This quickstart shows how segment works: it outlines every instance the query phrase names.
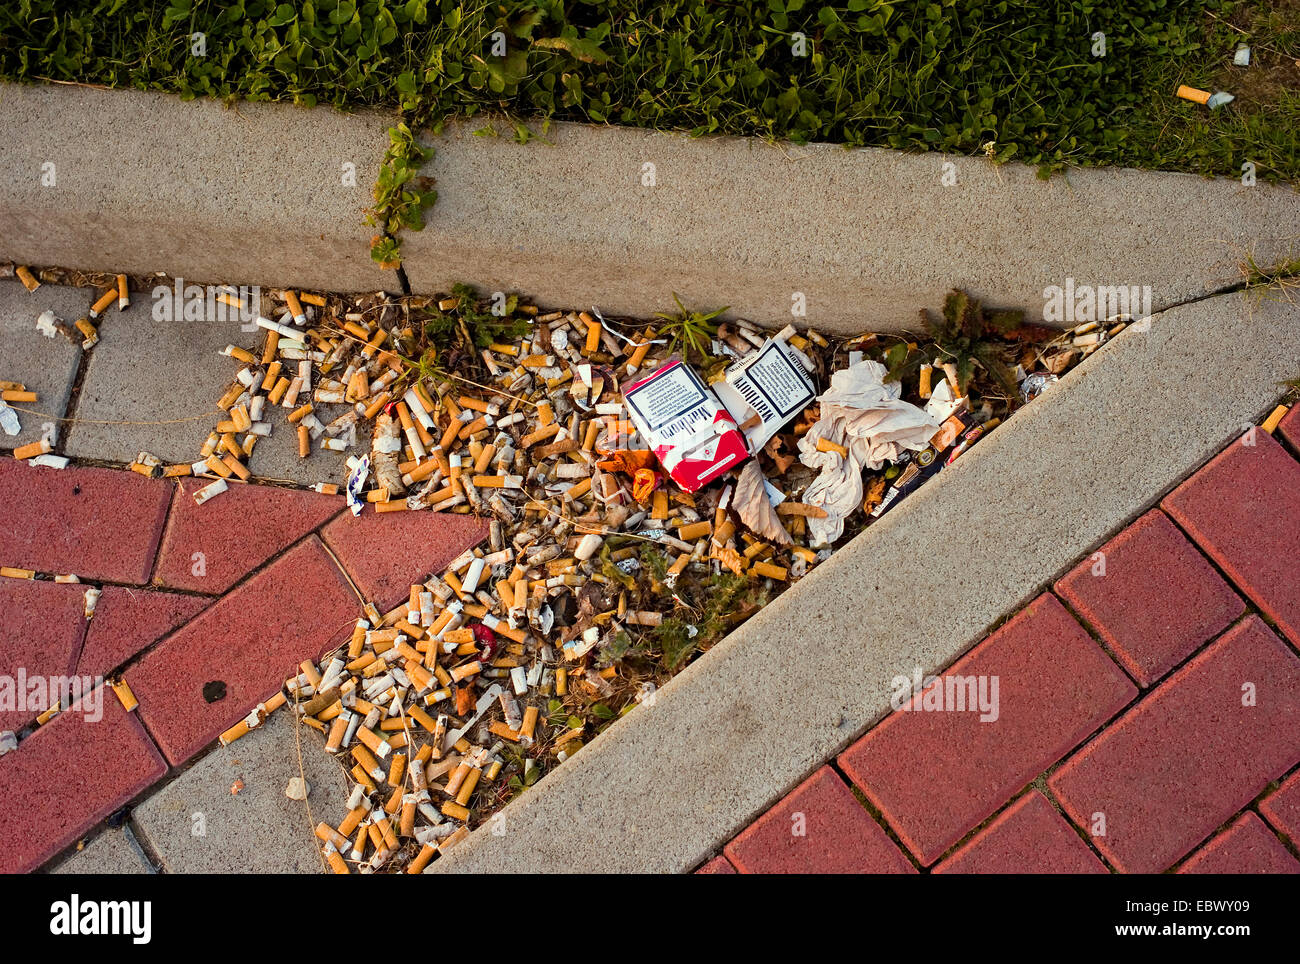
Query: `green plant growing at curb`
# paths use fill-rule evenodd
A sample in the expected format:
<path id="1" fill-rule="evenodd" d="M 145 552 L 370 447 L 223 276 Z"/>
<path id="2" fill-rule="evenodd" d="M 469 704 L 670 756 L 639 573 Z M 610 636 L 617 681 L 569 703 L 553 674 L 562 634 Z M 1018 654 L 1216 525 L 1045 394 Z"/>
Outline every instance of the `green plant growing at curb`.
<path id="1" fill-rule="evenodd" d="M 400 232 L 405 229 L 418 231 L 424 227 L 424 210 L 437 200 L 432 179 L 418 174 L 420 166 L 433 155 L 433 150 L 420 147 L 406 122 L 402 122 L 389 129 L 389 142 L 373 191 L 375 204 L 368 214 L 368 223 L 378 227 L 382 232 L 371 239 L 371 257 L 384 269 L 400 268 Z"/>
<path id="2" fill-rule="evenodd" d="M 674 291 L 673 298 L 679 309 L 678 314 L 656 313 L 658 317 L 668 322 L 660 328 L 659 334 L 669 338 L 669 352 L 681 350 L 684 360 L 689 362 L 694 351 L 702 363 L 711 360 L 711 346 L 718 327 L 713 320 L 729 309 L 724 307 L 708 313 L 688 310 Z"/>
<path id="3" fill-rule="evenodd" d="M 653 632 L 651 638 L 661 654 L 661 665 L 668 670 L 674 670 L 700 649 L 709 646 L 727 633 L 732 625 L 749 612 L 766 604 L 768 595 L 762 584 L 751 577 L 725 572 L 711 577 L 701 584 L 702 610 L 699 618 L 694 620 L 676 615 L 665 618 Z"/>
<path id="4" fill-rule="evenodd" d="M 1004 339 L 1023 326 L 1023 312 L 1018 310 L 986 311 L 978 300 L 959 290 L 954 290 L 946 297 L 940 321 L 933 321 L 929 312 L 922 308 L 920 315 L 922 323 L 934 342 L 932 348 L 941 362 L 948 361 L 956 366 L 959 391 L 966 395 L 977 366 L 988 373 L 1001 390 L 1009 397 L 1014 397 L 1017 391 L 1017 382 L 1008 364 L 1008 347 Z"/>

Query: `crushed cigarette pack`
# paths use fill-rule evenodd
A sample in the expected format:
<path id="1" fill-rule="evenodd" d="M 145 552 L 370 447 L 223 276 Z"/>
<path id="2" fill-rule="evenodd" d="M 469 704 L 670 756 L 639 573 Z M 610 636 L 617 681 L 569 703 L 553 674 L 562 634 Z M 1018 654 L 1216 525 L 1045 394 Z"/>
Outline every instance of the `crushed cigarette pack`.
<path id="1" fill-rule="evenodd" d="M 762 347 L 728 369 L 723 380 L 712 387 L 743 433 L 751 451 L 757 453 L 785 425 L 804 410 L 812 401 L 816 393 L 814 385 L 794 349 L 781 339 L 768 339 Z"/>
<path id="2" fill-rule="evenodd" d="M 624 389 L 624 399 L 634 424 L 675 482 L 687 492 L 694 492 L 748 458 L 744 440 L 733 417 L 694 371 L 680 360 L 672 360 Z"/>

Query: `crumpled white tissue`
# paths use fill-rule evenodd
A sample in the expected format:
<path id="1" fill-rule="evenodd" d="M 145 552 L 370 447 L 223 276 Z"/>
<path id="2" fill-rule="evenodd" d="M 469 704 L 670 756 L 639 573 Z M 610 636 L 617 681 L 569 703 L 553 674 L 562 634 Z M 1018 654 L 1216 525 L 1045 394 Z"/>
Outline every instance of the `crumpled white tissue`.
<path id="1" fill-rule="evenodd" d="M 831 388 L 820 397 L 820 418 L 799 441 L 800 460 L 806 465 L 821 471 L 802 496 L 803 502 L 825 509 L 827 517 L 806 519 L 813 546 L 827 545 L 842 535 L 844 519 L 861 505 L 863 497 L 862 471 L 879 469 L 886 461 L 895 461 L 903 452 L 923 450 L 942 423 L 933 416 L 900 398 L 901 384 L 883 382 L 888 370 L 878 362 L 865 360 L 833 374 Z M 849 458 L 843 458 L 836 452 L 818 452 L 815 443 L 822 438 L 848 448 Z"/>

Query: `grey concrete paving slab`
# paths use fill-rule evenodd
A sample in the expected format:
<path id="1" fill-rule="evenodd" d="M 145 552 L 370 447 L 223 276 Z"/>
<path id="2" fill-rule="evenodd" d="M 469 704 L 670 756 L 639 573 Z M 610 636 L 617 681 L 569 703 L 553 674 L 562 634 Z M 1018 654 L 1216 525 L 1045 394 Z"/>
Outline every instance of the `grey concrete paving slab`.
<path id="1" fill-rule="evenodd" d="M 242 366 L 238 361 L 217 354 L 226 344 L 256 344 L 257 335 L 241 332 L 240 322 L 154 321 L 151 293 L 133 292 L 130 306 L 120 313 L 114 304 L 99 323 L 99 342 L 93 347 L 79 395 L 75 421 L 69 428 L 61 451 L 71 456 L 129 462 L 143 449 L 168 462 L 193 462 L 220 415 L 215 403 Z"/>
<path id="2" fill-rule="evenodd" d="M 109 827 L 88 842 L 83 849 L 68 856 L 49 869 L 49 873 L 85 875 L 103 874 L 122 875 L 150 874 L 156 873 L 126 827 Z"/>
<path id="3" fill-rule="evenodd" d="M 0 150 L 0 260 L 142 274 L 162 270 L 191 282 L 303 286 L 345 291 L 398 290 L 395 273 L 380 270 L 369 257 L 370 228 L 363 221 L 373 182 L 388 142 L 389 115 L 371 111 L 346 114 L 333 109 L 301 110 L 290 105 L 242 103 L 229 109 L 208 98 L 185 102 L 173 96 L 135 91 L 106 91 L 72 86 L 2 84 L 0 88 L 0 128 L 7 132 Z"/>
<path id="4" fill-rule="evenodd" d="M 159 856 L 164 871 L 175 873 L 321 873 L 323 866 L 312 829 L 320 819 L 333 820 L 344 812 L 347 793 L 340 764 L 324 752 L 323 738 L 305 726 L 301 733 L 302 762 L 311 791 L 306 802 L 288 800 L 284 792 L 289 779 L 299 775 L 295 724 L 286 710 L 279 710 L 260 727 L 228 747 L 214 749 L 133 809 L 132 822 L 143 843 Z M 244 782 L 237 796 L 230 791 L 237 779 Z"/>
<path id="5" fill-rule="evenodd" d="M 548 306 L 599 306 L 608 314 L 641 315 L 673 310 L 672 291 L 694 308 L 732 307 L 731 313 L 777 327 L 794 321 L 845 334 L 916 327 L 920 307 L 938 307 L 949 288 L 959 286 L 997 306 L 1022 308 L 1040 318 L 1048 285 L 1150 285 L 1154 311 L 1220 290 L 1241 280 L 1236 266 L 1247 251 L 1268 264 L 1300 250 L 1300 195 L 1294 189 L 1121 169 L 1079 169 L 1043 182 L 1025 165 L 996 166 L 981 158 L 774 144 L 753 139 L 689 137 L 623 128 L 559 124 L 531 143 L 473 135 L 479 121 L 448 127 L 424 171 L 437 179 L 439 197 L 425 230 L 403 241 L 403 266 L 415 292 L 444 291 L 460 280 L 487 290 L 519 291 Z M 807 318 L 791 316 L 795 292 L 806 298 Z"/>
<path id="6" fill-rule="evenodd" d="M 650 706 L 642 705 L 503 811 L 502 821 L 477 831 L 432 868 L 441 872 L 674 872 L 691 868 L 889 710 L 892 677 L 939 670 L 1202 463 L 1273 405 L 1300 359 L 1300 306 L 1234 294 L 1186 305 L 1155 316 L 1148 331 L 1129 329 L 996 432 L 668 683 Z"/>
<path id="7" fill-rule="evenodd" d="M 323 482 L 344 483 L 347 475 L 346 460 L 349 454 L 361 454 L 368 451 L 369 440 L 359 436 L 357 445 L 349 452 L 320 451 L 319 441 L 314 443 L 307 459 L 299 458 L 296 428 L 286 421 L 289 411 L 278 407 L 268 419 L 273 423 L 272 434 L 258 441 L 249 460 L 249 467 L 254 476 L 270 479 L 288 480 L 304 484 Z M 327 423 L 347 411 L 347 405 L 316 405 L 315 412 L 322 423 Z"/>
<path id="8" fill-rule="evenodd" d="M 259 331 L 249 331 L 239 319 L 154 321 L 151 293 L 134 291 L 131 304 L 123 313 L 111 307 L 100 326 L 100 341 L 92 350 L 79 396 L 75 422 L 68 429 L 62 452 L 78 457 L 128 462 L 144 449 L 168 462 L 195 462 L 207 436 L 221 416 L 214 405 L 243 364 L 218 354 L 229 343 L 257 352 L 264 335 Z M 258 441 L 248 465 L 255 476 L 309 484 L 319 481 L 341 482 L 346 476 L 345 454 L 313 450 L 306 460 L 298 458 L 296 431 L 286 420 L 289 410 L 272 405 L 265 416 L 272 426 L 272 434 Z M 326 422 L 346 410 L 346 406 L 318 406 L 317 416 Z"/>
<path id="9" fill-rule="evenodd" d="M 89 289 L 44 285 L 31 293 L 17 280 L 0 280 L 0 380 L 20 382 L 39 397 L 35 403 L 12 403 L 16 406 L 52 416 L 48 418 L 26 412 L 18 412 L 20 431 L 17 436 L 0 435 L 0 447 L 13 448 L 48 437 L 56 446 L 64 434 L 64 425 L 59 421 L 65 414 L 82 354 L 80 346 L 61 336 L 49 338 L 37 332 L 36 319 L 43 311 L 51 310 L 61 319 L 71 323 L 86 315 L 92 298 Z"/>

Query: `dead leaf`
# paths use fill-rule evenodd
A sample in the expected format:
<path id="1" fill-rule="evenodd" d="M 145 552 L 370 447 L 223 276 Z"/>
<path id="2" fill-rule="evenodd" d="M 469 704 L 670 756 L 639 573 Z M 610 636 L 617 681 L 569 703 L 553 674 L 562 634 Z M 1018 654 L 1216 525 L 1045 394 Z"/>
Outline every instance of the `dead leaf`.
<path id="1" fill-rule="evenodd" d="M 770 502 L 764 486 L 764 475 L 756 462 L 751 460 L 741 469 L 732 498 L 732 504 L 744 524 L 754 533 L 767 541 L 782 545 L 790 545 L 791 539 Z"/>

